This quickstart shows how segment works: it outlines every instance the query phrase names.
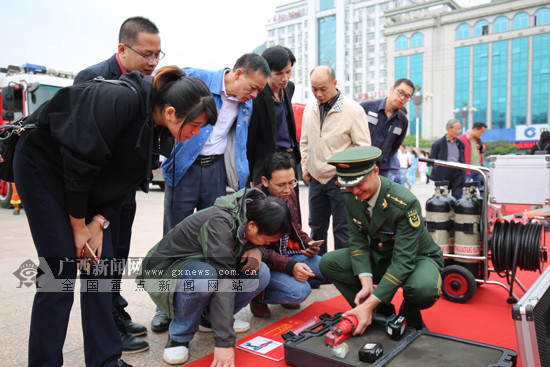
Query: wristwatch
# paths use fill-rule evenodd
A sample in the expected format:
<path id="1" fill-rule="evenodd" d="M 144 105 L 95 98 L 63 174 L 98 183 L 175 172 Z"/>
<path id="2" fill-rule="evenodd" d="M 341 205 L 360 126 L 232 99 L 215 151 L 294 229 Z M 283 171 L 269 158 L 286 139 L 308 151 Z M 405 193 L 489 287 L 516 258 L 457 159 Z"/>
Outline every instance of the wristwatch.
<path id="1" fill-rule="evenodd" d="M 108 228 L 110 224 L 110 222 L 101 216 L 97 215 L 93 217 L 93 220 L 99 223 L 102 229 L 104 230 Z"/>

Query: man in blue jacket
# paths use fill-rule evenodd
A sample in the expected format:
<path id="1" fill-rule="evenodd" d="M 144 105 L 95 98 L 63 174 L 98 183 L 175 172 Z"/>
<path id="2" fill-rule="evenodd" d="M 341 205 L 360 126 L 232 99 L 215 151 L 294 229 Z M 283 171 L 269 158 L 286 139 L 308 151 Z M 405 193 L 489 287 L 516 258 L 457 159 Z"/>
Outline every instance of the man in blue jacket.
<path id="1" fill-rule="evenodd" d="M 119 32 L 119 42 L 116 53 L 108 59 L 87 68 L 79 72 L 74 79 L 74 85 L 79 84 L 92 80 L 98 76 L 108 80 L 117 80 L 124 74 L 134 71 L 138 71 L 145 75 L 151 75 L 164 55 L 161 49 L 161 42 L 158 29 L 155 24 L 145 17 L 132 17 L 124 21 Z M 127 196 L 111 220 L 111 231 L 115 258 L 123 264 L 127 261 L 130 247 L 132 227 L 135 216 L 136 208 L 135 191 Z M 124 309 L 129 305 L 118 290 L 112 292 L 113 315 L 121 336 L 124 353 L 135 353 L 147 350 L 149 346 L 147 342 L 136 337 L 146 333 L 147 329 L 142 325 L 133 322 L 130 316 Z M 120 280 L 122 274 L 116 274 Z M 170 145 L 174 144 L 169 139 Z"/>
<path id="2" fill-rule="evenodd" d="M 233 69 L 226 68 L 216 71 L 193 68 L 184 68 L 187 75 L 198 77 L 206 83 L 210 90 L 218 108 L 218 119 L 215 126 L 206 126 L 201 129 L 199 134 L 188 140 L 177 144 L 170 158 L 164 161 L 162 166 L 165 183 L 164 220 L 163 231 L 165 235 L 180 222 L 195 211 L 212 206 L 218 197 L 226 195 L 226 186 L 237 192 L 247 184 L 249 173 L 249 168 L 246 149 L 249 123 L 252 112 L 252 99 L 265 87 L 270 70 L 268 64 L 260 55 L 249 53 L 241 56 L 236 62 Z M 153 323 L 162 322 L 168 327 L 168 319 L 158 309 Z"/>

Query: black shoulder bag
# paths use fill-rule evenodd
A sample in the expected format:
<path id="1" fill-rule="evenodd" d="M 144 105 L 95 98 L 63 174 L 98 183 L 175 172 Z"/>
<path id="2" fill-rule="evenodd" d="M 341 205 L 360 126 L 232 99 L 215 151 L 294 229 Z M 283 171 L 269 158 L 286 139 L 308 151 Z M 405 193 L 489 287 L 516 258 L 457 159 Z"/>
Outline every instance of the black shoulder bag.
<path id="1" fill-rule="evenodd" d="M 4 162 L 0 162 L 0 179 L 9 182 L 14 182 L 13 167 L 13 161 L 15 153 L 15 148 L 20 137 L 27 131 L 38 127 L 34 124 L 25 124 L 26 116 L 13 123 L 10 123 L 0 126 L 0 154 Z M 94 79 L 95 82 L 106 82 L 125 86 L 131 89 L 135 93 L 139 95 L 135 88 L 127 82 L 118 80 L 106 80 L 100 77 Z"/>
<path id="2" fill-rule="evenodd" d="M 18 141 L 22 134 L 29 130 L 38 127 L 34 124 L 29 124 L 25 125 L 24 123 L 27 117 L 24 117 L 13 123 L 10 123 L 0 126 L 0 145 L 1 149 L 0 154 L 4 162 L 0 162 L 0 179 L 9 182 L 14 182 L 13 167 L 13 161 L 15 153 L 15 149 Z"/>

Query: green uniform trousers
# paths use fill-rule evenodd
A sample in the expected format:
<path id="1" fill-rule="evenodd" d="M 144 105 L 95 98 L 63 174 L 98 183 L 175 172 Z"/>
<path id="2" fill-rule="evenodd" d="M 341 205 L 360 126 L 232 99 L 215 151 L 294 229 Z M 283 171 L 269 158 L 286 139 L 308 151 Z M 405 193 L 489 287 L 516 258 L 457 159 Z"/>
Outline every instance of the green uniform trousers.
<path id="1" fill-rule="evenodd" d="M 402 286 L 404 300 L 403 307 L 410 311 L 417 311 L 431 307 L 438 299 L 441 293 L 441 279 L 438 267 L 434 261 L 428 258 L 424 257 L 415 262 L 415 268 Z M 325 278 L 333 283 L 342 294 L 351 306 L 355 308 L 354 300 L 356 295 L 362 288 L 359 278 L 353 274 L 348 249 L 339 249 L 323 255 L 320 262 L 320 269 Z M 389 264 L 372 264 L 373 278 L 374 285 L 378 283 L 386 271 Z"/>

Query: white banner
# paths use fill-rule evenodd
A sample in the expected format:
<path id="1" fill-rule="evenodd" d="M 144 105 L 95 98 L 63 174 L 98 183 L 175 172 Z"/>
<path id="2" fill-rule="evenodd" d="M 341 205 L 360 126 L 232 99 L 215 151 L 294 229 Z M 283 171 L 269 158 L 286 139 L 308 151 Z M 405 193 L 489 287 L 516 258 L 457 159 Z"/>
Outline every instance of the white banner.
<path id="1" fill-rule="evenodd" d="M 541 132 L 546 131 L 550 131 L 550 125 L 544 125 L 536 124 L 538 125 L 525 126 L 527 125 L 520 126 L 516 126 L 516 134 L 515 141 L 539 141 Z"/>

